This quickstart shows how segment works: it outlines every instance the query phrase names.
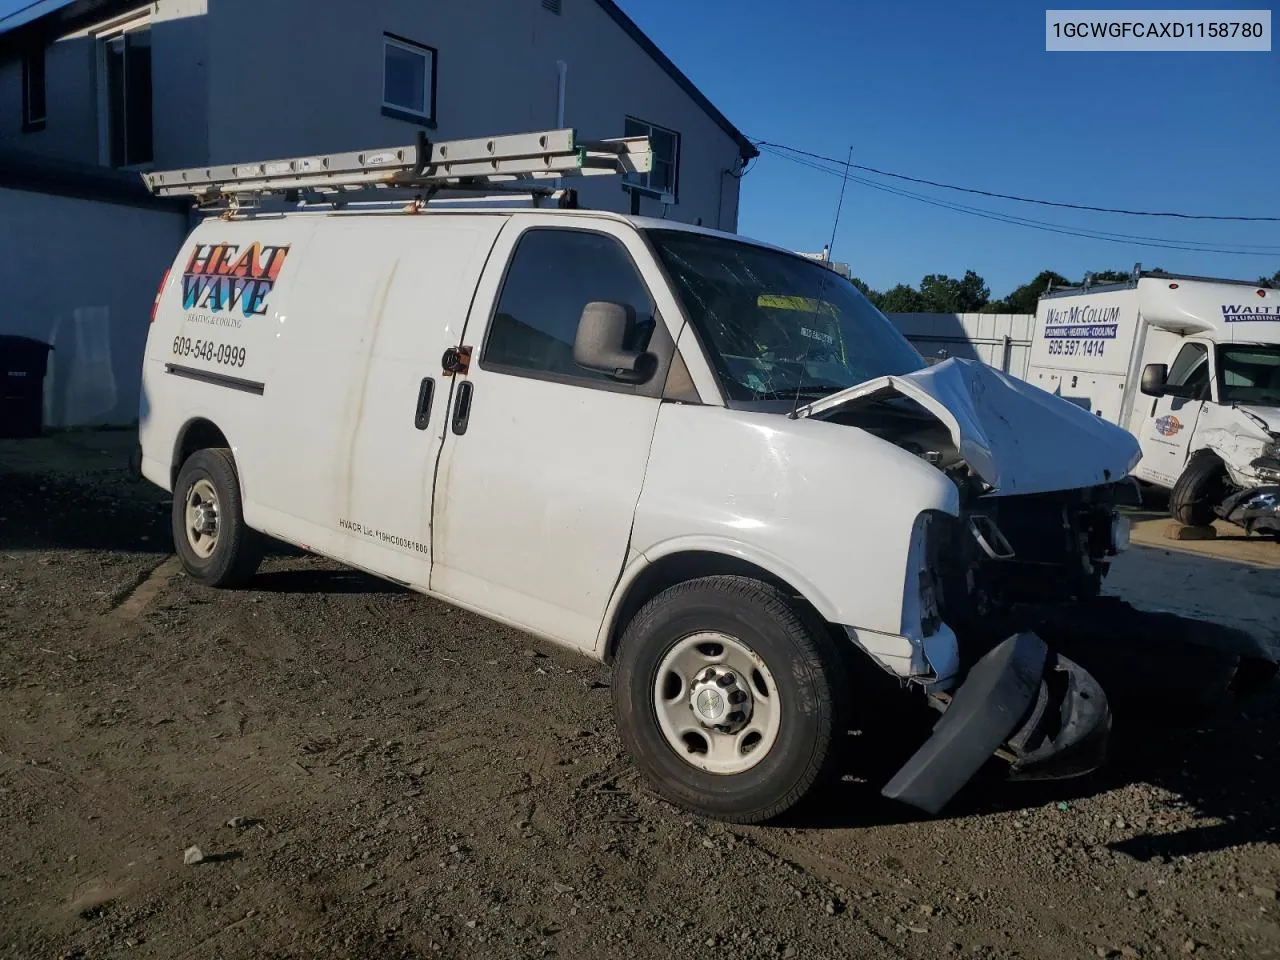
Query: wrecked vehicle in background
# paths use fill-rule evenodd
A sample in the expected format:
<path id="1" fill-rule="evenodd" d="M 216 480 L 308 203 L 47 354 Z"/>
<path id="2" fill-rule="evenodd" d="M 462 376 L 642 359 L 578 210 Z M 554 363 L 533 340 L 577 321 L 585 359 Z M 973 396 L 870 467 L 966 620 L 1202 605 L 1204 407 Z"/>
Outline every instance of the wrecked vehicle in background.
<path id="1" fill-rule="evenodd" d="M 1251 532 L 1280 536 L 1280 291 L 1267 284 L 1180 276 L 1138 270 L 1128 282 L 1054 291 L 1040 299 L 1031 351 L 1029 382 L 1078 402 L 1104 418 L 1125 427 L 1141 441 L 1142 458 L 1133 476 L 1170 492 L 1170 512 L 1183 525 L 1204 526 L 1221 517 Z"/>
<path id="2" fill-rule="evenodd" d="M 396 184 L 417 192 L 447 184 L 432 157 L 502 159 L 504 169 L 625 172 L 646 159 L 644 138 L 583 145 L 567 130 L 330 157 L 144 175 L 156 193 L 192 195 L 211 212 L 184 242 L 158 295 L 144 362 L 140 469 L 172 494 L 174 543 L 188 575 L 203 584 L 230 587 L 253 576 L 266 535 L 292 543 L 614 664 L 614 714 L 631 759 L 671 801 L 708 816 L 749 823 L 775 818 L 839 771 L 854 726 L 873 734 L 882 715 L 854 693 L 860 680 L 886 681 L 893 696 L 938 719 L 932 733 L 883 792 L 936 813 L 995 754 L 1022 776 L 1075 776 L 1101 763 L 1111 724 L 1107 697 L 1091 675 L 1028 630 L 990 635 L 1011 606 L 1053 606 L 1094 596 L 1127 531 L 1116 510 L 1130 495 L 1139 446 L 1129 434 L 1068 402 L 960 359 L 931 367 L 850 282 L 806 258 L 703 228 L 579 209 L 436 208 L 419 200 L 328 207 L 323 194 L 298 211 L 289 190 L 370 183 L 365 163 L 395 164 Z M 237 199 L 275 193 L 284 206 L 261 215 Z"/>

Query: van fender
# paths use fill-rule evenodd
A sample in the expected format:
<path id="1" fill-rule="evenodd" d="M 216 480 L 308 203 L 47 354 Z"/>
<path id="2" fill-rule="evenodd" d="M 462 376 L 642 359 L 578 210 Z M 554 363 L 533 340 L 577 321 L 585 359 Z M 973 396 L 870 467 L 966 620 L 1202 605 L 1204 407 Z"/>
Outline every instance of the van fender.
<path id="1" fill-rule="evenodd" d="M 184 460 L 183 455 L 184 448 L 188 446 L 188 438 L 197 439 L 196 448 L 202 448 L 219 445 L 217 437 L 220 436 L 232 453 L 236 463 L 236 473 L 239 480 L 241 499 L 246 509 L 246 519 L 248 519 L 250 500 L 247 494 L 249 487 L 245 469 L 238 456 L 240 448 L 233 436 L 225 428 L 224 423 L 220 423 L 213 417 L 200 412 L 186 410 L 181 419 L 181 425 L 174 435 L 170 472 L 176 484 L 176 478 Z M 206 431 L 206 435 L 198 438 L 192 438 L 192 431 Z"/>
<path id="2" fill-rule="evenodd" d="M 836 606 L 815 585 L 784 560 L 750 544 L 729 538 L 701 535 L 674 538 L 652 545 L 641 551 L 632 550 L 607 605 L 593 652 L 596 659 L 605 659 L 610 653 L 611 641 L 622 625 L 616 622 L 632 588 L 646 571 L 662 561 L 681 554 L 712 554 L 760 570 L 791 588 L 808 602 L 825 621 L 836 623 Z"/>

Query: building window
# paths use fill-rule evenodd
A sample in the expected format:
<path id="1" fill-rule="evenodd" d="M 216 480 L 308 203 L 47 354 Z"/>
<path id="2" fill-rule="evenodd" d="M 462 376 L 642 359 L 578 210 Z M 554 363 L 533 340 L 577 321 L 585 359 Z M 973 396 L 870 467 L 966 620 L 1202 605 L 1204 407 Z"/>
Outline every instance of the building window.
<path id="1" fill-rule="evenodd" d="M 112 167 L 134 167 L 149 164 L 153 159 L 153 112 L 151 38 L 149 26 L 102 39 L 105 96 L 107 160 Z"/>
<path id="2" fill-rule="evenodd" d="M 430 126 L 435 124 L 436 53 L 434 49 L 387 33 L 384 37 L 384 74 L 383 113 L 388 116 Z"/>
<path id="3" fill-rule="evenodd" d="M 674 202 L 678 196 L 680 135 L 674 131 L 628 116 L 625 121 L 625 135 L 629 137 L 638 136 L 649 136 L 653 154 L 653 164 L 650 173 L 629 175 L 624 182 L 627 187 L 670 200 Z"/>
<path id="4" fill-rule="evenodd" d="M 22 93 L 23 101 L 22 128 L 24 132 L 33 132 L 44 129 L 47 117 L 46 110 L 46 79 L 45 50 L 42 46 L 26 52 L 22 59 Z"/>

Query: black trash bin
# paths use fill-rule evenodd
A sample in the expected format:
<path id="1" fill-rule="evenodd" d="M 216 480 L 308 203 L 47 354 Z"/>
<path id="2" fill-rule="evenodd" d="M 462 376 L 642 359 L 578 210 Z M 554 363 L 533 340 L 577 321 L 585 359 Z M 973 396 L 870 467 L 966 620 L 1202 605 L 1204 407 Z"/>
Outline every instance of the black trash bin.
<path id="1" fill-rule="evenodd" d="M 0 335 L 0 437 L 7 438 L 37 437 L 42 434 L 44 384 L 51 345 L 31 338 L 13 335 Z"/>

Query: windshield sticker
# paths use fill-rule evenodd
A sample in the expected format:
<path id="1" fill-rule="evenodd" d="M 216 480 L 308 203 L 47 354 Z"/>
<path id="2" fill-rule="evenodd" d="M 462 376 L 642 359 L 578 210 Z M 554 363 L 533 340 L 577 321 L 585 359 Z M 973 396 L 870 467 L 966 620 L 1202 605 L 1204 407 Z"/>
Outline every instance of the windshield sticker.
<path id="1" fill-rule="evenodd" d="M 1240 305 L 1221 305 L 1224 323 L 1249 322 L 1275 322 L 1280 321 L 1280 307 Z"/>
<path id="2" fill-rule="evenodd" d="M 834 305 L 828 302 L 800 296 L 795 296 L 768 294 L 760 294 L 757 300 L 758 307 L 814 313 L 822 313 L 832 317 L 838 317 L 839 315 Z"/>
<path id="3" fill-rule="evenodd" d="M 286 246 L 266 246 L 255 242 L 245 247 L 235 244 L 198 244 L 193 251 L 182 278 L 183 306 L 186 311 L 209 311 L 209 315 L 193 314 L 187 318 L 193 321 L 240 327 L 240 317 L 228 316 L 239 312 L 244 318 L 266 315 L 268 306 L 267 298 L 275 287 L 290 247 Z"/>
<path id="4" fill-rule="evenodd" d="M 834 345 L 836 341 L 834 337 L 829 334 L 822 333 L 802 326 L 800 330 L 801 335 L 807 338 L 829 345 Z"/>
<path id="5" fill-rule="evenodd" d="M 1174 435 L 1181 431 L 1184 426 L 1178 417 L 1174 415 L 1167 415 L 1157 419 L 1154 424 L 1156 431 L 1163 436 L 1169 437 Z"/>

